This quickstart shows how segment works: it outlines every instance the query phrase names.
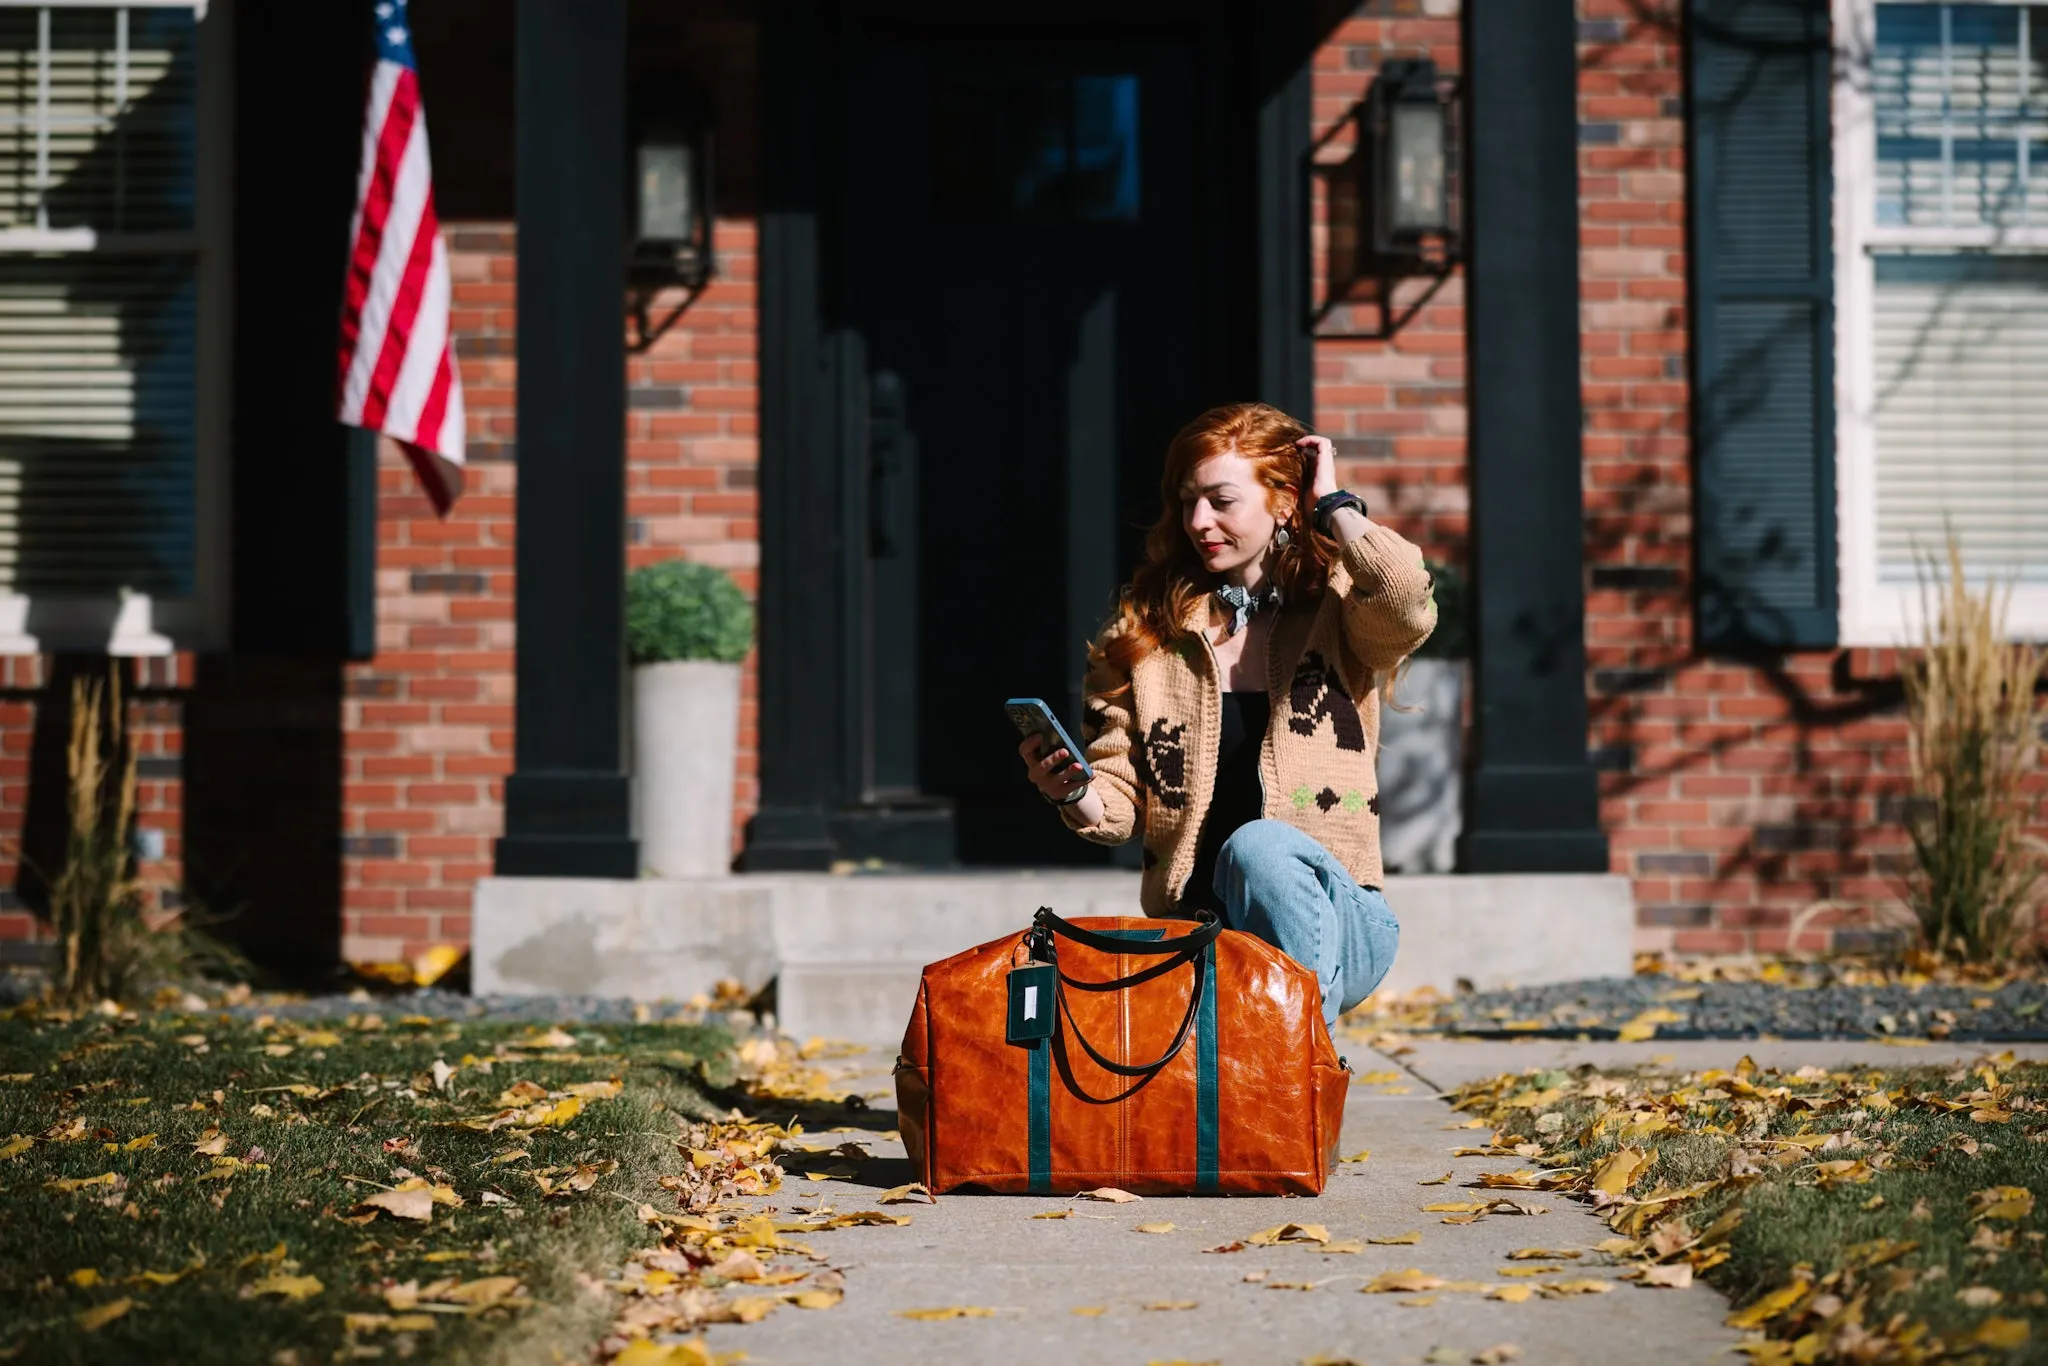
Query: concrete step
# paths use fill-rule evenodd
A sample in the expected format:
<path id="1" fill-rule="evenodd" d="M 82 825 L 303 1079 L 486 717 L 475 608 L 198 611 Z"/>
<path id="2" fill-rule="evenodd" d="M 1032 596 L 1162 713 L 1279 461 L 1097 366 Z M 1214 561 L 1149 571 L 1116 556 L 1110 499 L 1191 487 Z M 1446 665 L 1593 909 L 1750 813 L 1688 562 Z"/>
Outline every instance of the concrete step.
<path id="1" fill-rule="evenodd" d="M 479 883 L 474 906 L 472 968 L 477 993 L 592 995 L 680 1002 L 730 977 L 754 989 L 775 981 L 779 1025 L 786 1033 L 885 1043 L 900 1036 L 924 965 L 999 936 L 1021 932 L 1040 905 L 1068 917 L 1138 915 L 1138 874 L 1118 871 L 993 870 L 922 874 L 773 874 L 686 880 L 493 878 Z M 1390 876 L 1385 892 L 1403 927 L 1401 949 L 1384 989 L 1499 987 L 1628 974 L 1631 965 L 1634 908 L 1627 878 L 1590 873 Z"/>

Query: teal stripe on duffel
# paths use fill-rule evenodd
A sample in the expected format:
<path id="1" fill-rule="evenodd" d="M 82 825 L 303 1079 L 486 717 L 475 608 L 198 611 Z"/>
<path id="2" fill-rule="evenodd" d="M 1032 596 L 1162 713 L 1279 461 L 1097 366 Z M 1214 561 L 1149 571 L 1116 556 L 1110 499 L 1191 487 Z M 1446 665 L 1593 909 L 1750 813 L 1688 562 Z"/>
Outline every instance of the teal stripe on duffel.
<path id="1" fill-rule="evenodd" d="M 1216 953 L 1213 942 L 1204 949 L 1200 1004 L 1197 1019 L 1196 1165 L 1196 1188 L 1198 1193 L 1216 1193 L 1219 1187 L 1219 1074 L 1217 1019 Z"/>
<path id="2" fill-rule="evenodd" d="M 1050 1193 L 1051 1182 L 1051 1039 L 1038 1039 L 1029 1044 L 1028 1103 L 1029 1108 L 1028 1139 L 1028 1185 L 1031 1193 Z"/>

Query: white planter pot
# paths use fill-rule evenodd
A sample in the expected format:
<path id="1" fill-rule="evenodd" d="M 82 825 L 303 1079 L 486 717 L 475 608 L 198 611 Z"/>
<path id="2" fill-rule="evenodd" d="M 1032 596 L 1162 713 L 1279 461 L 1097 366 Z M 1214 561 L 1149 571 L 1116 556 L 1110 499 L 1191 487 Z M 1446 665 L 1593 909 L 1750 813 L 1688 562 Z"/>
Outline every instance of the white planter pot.
<path id="1" fill-rule="evenodd" d="M 730 871 L 733 799 L 741 688 L 741 665 L 710 661 L 677 661 L 636 666 L 633 670 L 632 751 L 637 832 L 644 871 L 664 877 L 720 876 Z"/>
<path id="2" fill-rule="evenodd" d="M 1459 660 L 1423 659 L 1412 660 L 1394 695 L 1407 711 L 1382 707 L 1378 767 L 1381 854 L 1387 869 L 1407 874 L 1455 871 L 1456 841 L 1461 829 L 1462 703 L 1465 663 Z"/>

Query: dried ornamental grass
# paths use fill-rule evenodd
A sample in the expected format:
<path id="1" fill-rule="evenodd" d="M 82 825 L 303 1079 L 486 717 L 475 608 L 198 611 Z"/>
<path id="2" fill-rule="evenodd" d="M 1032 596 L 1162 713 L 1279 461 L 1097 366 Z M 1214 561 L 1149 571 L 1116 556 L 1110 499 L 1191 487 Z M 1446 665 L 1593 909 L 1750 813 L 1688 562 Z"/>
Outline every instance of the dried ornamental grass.
<path id="1" fill-rule="evenodd" d="M 130 838 L 134 822 L 137 774 L 135 750 L 126 743 L 118 681 L 111 673 L 107 688 L 87 679 L 73 680 L 67 760 L 69 823 L 64 866 L 50 886 L 49 913 L 61 947 L 55 994 L 72 1005 L 121 994 L 128 983 L 139 940 L 149 934 L 142 884 L 131 875 Z"/>
<path id="2" fill-rule="evenodd" d="M 1950 533 L 1945 578 L 1930 557 L 1921 576 L 1924 642 L 1904 666 L 1913 797 L 1905 821 L 1916 865 L 1908 879 L 1907 900 L 1925 946 L 1938 956 L 1980 961 L 2007 957 L 2032 948 L 2043 868 L 2040 845 L 2027 834 L 2035 802 L 2025 786 L 2040 749 L 2034 691 L 2048 656 L 2029 646 L 2010 643 L 2005 630 L 2010 588 L 1973 591 L 1965 579 L 1959 544 Z"/>

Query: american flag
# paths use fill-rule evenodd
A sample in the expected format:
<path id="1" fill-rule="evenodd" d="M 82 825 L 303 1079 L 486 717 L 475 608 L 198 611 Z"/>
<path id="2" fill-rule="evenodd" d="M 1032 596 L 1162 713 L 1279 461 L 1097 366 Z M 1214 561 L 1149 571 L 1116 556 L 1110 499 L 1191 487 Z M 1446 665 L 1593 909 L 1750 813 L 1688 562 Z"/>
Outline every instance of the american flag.
<path id="1" fill-rule="evenodd" d="M 377 57 L 370 84 L 340 332 L 340 422 L 389 435 L 401 445 L 438 513 L 445 515 L 460 492 L 464 452 L 464 414 L 461 385 L 450 340 L 450 275 L 435 208 L 426 129 L 404 0 L 381 0 L 375 5 Z"/>

